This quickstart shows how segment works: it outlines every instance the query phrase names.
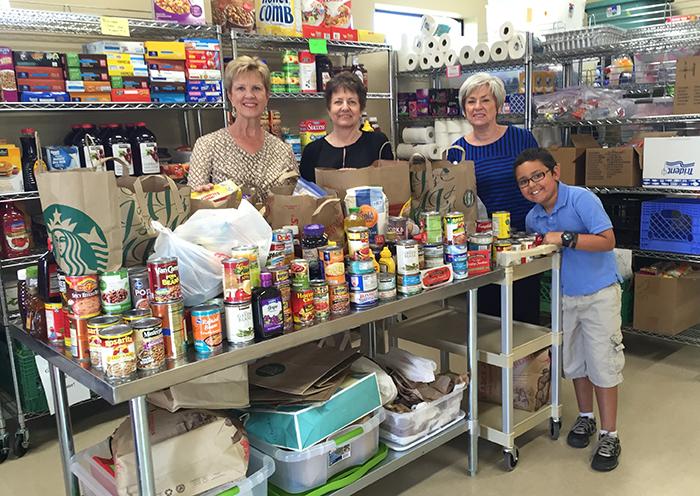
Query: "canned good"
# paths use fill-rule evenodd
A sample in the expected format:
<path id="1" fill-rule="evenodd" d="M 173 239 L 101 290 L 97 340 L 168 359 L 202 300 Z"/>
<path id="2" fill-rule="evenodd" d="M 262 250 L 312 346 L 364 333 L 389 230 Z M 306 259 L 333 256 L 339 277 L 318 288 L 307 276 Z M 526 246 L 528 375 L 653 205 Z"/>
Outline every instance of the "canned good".
<path id="1" fill-rule="evenodd" d="M 115 271 L 101 273 L 99 276 L 99 283 L 102 311 L 107 314 L 119 314 L 130 309 L 132 304 L 130 291 L 128 270 L 123 268 Z"/>
<path id="2" fill-rule="evenodd" d="M 330 303 L 328 282 L 324 280 L 311 280 L 311 288 L 313 291 L 313 298 L 315 315 L 316 321 L 323 321 L 328 319 L 330 315 Z"/>
<path id="3" fill-rule="evenodd" d="M 418 248 L 418 243 L 414 240 L 403 240 L 396 244 L 396 270 L 397 274 L 411 274 L 418 273 L 420 266 Z"/>
<path id="4" fill-rule="evenodd" d="M 396 280 L 394 274 L 386 273 L 380 273 L 378 276 L 378 296 L 379 300 L 387 300 L 392 299 L 396 297 Z"/>
<path id="5" fill-rule="evenodd" d="M 161 318 L 162 322 L 162 330 L 167 358 L 176 359 L 184 355 L 186 350 L 185 341 L 184 308 L 184 304 L 183 300 L 167 303 L 152 303 L 151 306 L 153 316 Z"/>
<path id="6" fill-rule="evenodd" d="M 233 246 L 231 253 L 231 258 L 246 258 L 249 262 L 249 269 L 251 288 L 260 287 L 260 274 L 261 270 L 258 258 L 258 248 L 254 245 Z"/>
<path id="7" fill-rule="evenodd" d="M 513 240 L 511 242 L 510 252 L 518 252 L 523 250 L 522 243 L 518 242 L 520 241 Z M 514 265 L 518 265 L 525 262 L 521 259 L 516 258 L 512 260 Z"/>
<path id="8" fill-rule="evenodd" d="M 272 241 L 270 247 L 270 251 L 272 251 L 286 253 L 286 243 L 284 242 L 276 242 Z"/>
<path id="9" fill-rule="evenodd" d="M 397 293 L 406 296 L 410 296 L 418 294 L 422 292 L 422 288 L 420 284 L 415 285 L 397 285 Z"/>
<path id="10" fill-rule="evenodd" d="M 293 242 L 293 233 L 291 229 L 285 228 L 277 229 L 272 231 L 272 243 L 282 243 Z"/>
<path id="11" fill-rule="evenodd" d="M 358 274 L 363 274 L 373 272 L 375 271 L 374 265 L 374 261 L 372 259 L 362 260 L 354 260 L 347 257 L 346 261 L 346 269 L 347 273 Z M 343 280 L 345 280 L 345 276 L 344 274 Z"/>
<path id="12" fill-rule="evenodd" d="M 474 251 L 470 250 L 468 253 L 468 274 L 474 275 L 486 273 L 491 270 L 491 251 L 484 250 Z"/>
<path id="13" fill-rule="evenodd" d="M 143 319 L 148 317 L 152 317 L 153 315 L 150 307 L 146 308 L 142 308 L 134 309 L 125 312 L 120 316 L 124 323 L 129 324 L 134 321 Z"/>
<path id="14" fill-rule="evenodd" d="M 445 244 L 452 245 L 463 245 L 467 243 L 466 232 L 464 218 L 464 214 L 460 212 L 450 212 L 445 215 L 443 219 L 443 239 Z"/>
<path id="15" fill-rule="evenodd" d="M 370 255 L 369 236 L 370 238 L 369 228 L 365 227 L 358 226 L 354 227 L 350 227 L 346 233 L 348 244 L 348 254 L 351 259 L 356 260 L 366 260 L 370 259 Z"/>
<path id="16" fill-rule="evenodd" d="M 78 317 L 86 318 L 98 315 L 101 309 L 99 293 L 99 288 L 97 275 L 86 275 L 82 276 L 66 276 L 66 285 L 67 313 L 71 314 Z"/>
<path id="17" fill-rule="evenodd" d="M 536 247 L 536 237 L 534 236 L 528 235 L 520 239 L 520 241 L 523 250 L 527 250 L 532 249 Z M 521 258 L 521 263 L 527 263 L 532 261 L 534 257 L 530 256 L 526 256 Z"/>
<path id="18" fill-rule="evenodd" d="M 150 293 L 148 272 L 146 268 L 142 268 L 137 271 L 133 271 L 129 273 L 129 281 L 131 296 L 132 307 L 138 309 L 150 309 L 149 303 Z"/>
<path id="19" fill-rule="evenodd" d="M 485 233 L 489 232 L 489 234 L 492 230 L 492 221 L 489 219 L 480 219 L 482 220 L 477 220 L 476 225 L 476 233 Z"/>
<path id="20" fill-rule="evenodd" d="M 290 277 L 288 265 L 279 265 L 281 266 L 269 267 L 266 270 L 271 273 L 272 281 L 273 285 L 277 286 L 279 284 L 289 282 L 289 277 Z"/>
<path id="21" fill-rule="evenodd" d="M 127 324 L 117 324 L 100 330 L 98 335 L 102 342 L 101 365 L 106 377 L 114 379 L 122 379 L 130 377 L 137 369 L 135 346 L 133 336 L 133 331 Z"/>
<path id="22" fill-rule="evenodd" d="M 290 271 L 292 287 L 295 289 L 308 289 L 310 286 L 309 263 L 306 259 L 294 259 L 290 266 Z"/>
<path id="23" fill-rule="evenodd" d="M 443 240 L 442 237 L 442 217 L 440 213 L 436 211 L 430 211 L 428 212 L 422 212 L 419 219 L 421 232 L 425 234 L 425 242 L 428 244 L 441 244 Z"/>
<path id="24" fill-rule="evenodd" d="M 294 327 L 297 328 L 313 325 L 315 317 L 314 300 L 314 291 L 311 289 L 298 289 L 294 288 L 291 295 L 292 311 Z"/>
<path id="25" fill-rule="evenodd" d="M 373 290 L 365 291 L 350 291 L 349 295 L 350 297 L 350 305 L 355 308 L 365 308 L 369 307 L 374 306 L 378 303 L 378 293 L 377 288 Z"/>
<path id="26" fill-rule="evenodd" d="M 324 277 L 329 284 L 334 283 L 340 283 L 345 281 L 345 267 L 342 247 L 334 246 L 326 246 L 318 249 Z"/>
<path id="27" fill-rule="evenodd" d="M 268 255 L 267 264 L 267 269 L 287 265 L 286 254 L 282 251 L 270 251 Z"/>
<path id="28" fill-rule="evenodd" d="M 119 316 L 97 316 L 87 320 L 88 340 L 88 346 L 90 362 L 92 366 L 98 369 L 102 369 L 102 349 L 103 345 L 102 340 L 99 336 L 99 332 L 103 329 L 119 324 L 121 320 Z"/>
<path id="29" fill-rule="evenodd" d="M 350 308 L 349 290 L 347 282 L 341 282 L 343 283 L 329 284 L 329 294 L 331 314 L 334 315 L 341 315 L 349 312 Z"/>
<path id="30" fill-rule="evenodd" d="M 66 332 L 66 324 L 64 311 L 61 303 L 49 303 L 44 304 L 46 320 L 47 338 L 50 343 L 55 344 L 59 344 L 63 343 Z"/>
<path id="31" fill-rule="evenodd" d="M 286 282 L 275 285 L 280 292 L 282 299 L 283 309 L 284 331 L 288 332 L 293 330 L 293 317 L 291 303 L 291 295 L 292 287 L 290 282 L 286 280 Z"/>
<path id="32" fill-rule="evenodd" d="M 347 278 L 350 291 L 354 292 L 358 291 L 363 292 L 375 290 L 377 289 L 378 285 L 377 273 L 373 271 L 371 273 L 361 274 L 348 274 Z"/>
<path id="33" fill-rule="evenodd" d="M 282 60 L 283 65 L 292 64 L 298 64 L 299 61 L 298 56 L 298 52 L 293 50 L 284 50 Z"/>
<path id="34" fill-rule="evenodd" d="M 418 251 L 419 269 L 419 270 L 423 270 L 425 267 L 425 265 L 424 248 L 422 243 L 418 242 L 417 247 Z"/>
<path id="35" fill-rule="evenodd" d="M 394 288 L 387 290 L 378 290 L 378 299 L 381 301 L 391 300 L 397 297 L 397 290 L 394 286 Z"/>
<path id="36" fill-rule="evenodd" d="M 149 279 L 149 284 L 152 301 L 158 303 L 165 303 L 175 301 L 182 299 L 182 295 L 177 258 L 173 257 L 166 257 L 162 258 L 152 258 L 148 260 L 147 264 Z"/>
<path id="37" fill-rule="evenodd" d="M 451 264 L 453 272 L 454 279 L 458 280 L 467 278 L 469 273 L 468 270 L 468 245 L 445 245 L 445 264 Z"/>
<path id="38" fill-rule="evenodd" d="M 67 293 L 66 277 L 65 273 L 59 269 L 56 274 L 58 285 L 59 291 L 61 295 L 61 301 L 63 306 L 67 308 L 68 307 L 67 298 L 66 291 Z"/>
<path id="39" fill-rule="evenodd" d="M 234 303 L 242 303 L 251 301 L 251 292 L 252 292 L 250 276 L 250 261 L 246 258 L 227 258 L 222 261 L 223 271 L 223 293 L 225 302 Z"/>
<path id="40" fill-rule="evenodd" d="M 421 283 L 420 278 L 420 272 L 413 274 L 397 274 L 396 281 L 396 286 L 420 286 Z"/>
<path id="41" fill-rule="evenodd" d="M 239 304 L 225 303 L 224 307 L 226 319 L 226 338 L 229 343 L 236 344 L 243 344 L 252 342 L 254 339 L 254 329 L 252 307 L 250 303 L 241 303 Z"/>
<path id="42" fill-rule="evenodd" d="M 433 268 L 438 266 L 443 265 L 443 244 L 427 244 L 423 246 L 425 264 L 425 268 Z"/>
<path id="43" fill-rule="evenodd" d="M 492 248 L 493 238 L 491 233 L 477 233 L 479 234 L 474 234 L 469 237 L 469 250 L 477 251 L 482 250 L 491 250 Z"/>
<path id="44" fill-rule="evenodd" d="M 132 328 L 134 333 L 135 348 L 137 361 L 137 368 L 143 370 L 153 370 L 161 368 L 165 361 L 165 349 L 162 331 L 162 319 L 155 317 L 148 317 L 143 319 L 133 322 Z"/>
<path id="45" fill-rule="evenodd" d="M 77 361 L 87 362 L 90 360 L 89 345 L 89 334 L 87 324 L 89 319 L 75 315 L 68 314 L 68 321 L 71 344 L 71 354 Z"/>
<path id="46" fill-rule="evenodd" d="M 510 239 L 497 239 L 493 244 L 493 248 L 494 258 L 496 258 L 496 254 L 500 252 L 510 251 L 511 249 L 512 243 Z"/>
<path id="47" fill-rule="evenodd" d="M 408 225 L 407 223 L 408 219 L 404 217 L 392 216 L 388 216 L 385 236 L 386 242 L 393 243 L 407 239 L 408 233 Z"/>
<path id="48" fill-rule="evenodd" d="M 223 332 L 219 308 L 215 305 L 200 305 L 193 308 L 191 312 L 191 319 L 195 350 L 197 353 L 206 354 L 214 352 L 222 342 L 222 334 Z"/>
<path id="49" fill-rule="evenodd" d="M 507 239 L 511 237 L 510 212 L 506 211 L 498 211 L 492 213 L 492 224 L 494 237 L 498 239 Z"/>

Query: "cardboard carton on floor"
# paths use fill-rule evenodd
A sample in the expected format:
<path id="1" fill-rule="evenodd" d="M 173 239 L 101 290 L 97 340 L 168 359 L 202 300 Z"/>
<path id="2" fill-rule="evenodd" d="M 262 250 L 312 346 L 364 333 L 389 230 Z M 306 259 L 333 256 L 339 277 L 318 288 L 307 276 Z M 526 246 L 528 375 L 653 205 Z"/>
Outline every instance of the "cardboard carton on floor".
<path id="1" fill-rule="evenodd" d="M 676 69 L 676 79 L 673 114 L 685 114 L 700 113 L 700 56 L 692 56 L 677 58 Z"/>
<path id="2" fill-rule="evenodd" d="M 635 276 L 633 325 L 635 329 L 666 335 L 676 335 L 694 325 L 700 323 L 700 307 L 697 303 L 700 299 L 700 273 L 693 273 L 677 278 L 666 277 L 637 273 Z"/>
<path id="3" fill-rule="evenodd" d="M 648 187 L 696 190 L 700 188 L 700 165 L 698 161 L 700 154 L 700 137 L 686 137 L 644 138 L 644 145 L 643 186 Z"/>
<path id="4" fill-rule="evenodd" d="M 571 135 L 571 140 L 574 146 L 571 147 L 557 146 L 548 147 L 548 151 L 553 155 L 560 167 L 562 182 L 569 185 L 585 185 L 585 169 L 586 149 L 591 148 L 600 148 L 600 146 L 593 136 L 584 134 Z"/>
<path id="5" fill-rule="evenodd" d="M 590 186 L 617 187 L 634 187 L 641 186 L 641 180 L 640 151 L 633 147 L 592 148 L 586 149 L 585 174 L 585 185 Z"/>

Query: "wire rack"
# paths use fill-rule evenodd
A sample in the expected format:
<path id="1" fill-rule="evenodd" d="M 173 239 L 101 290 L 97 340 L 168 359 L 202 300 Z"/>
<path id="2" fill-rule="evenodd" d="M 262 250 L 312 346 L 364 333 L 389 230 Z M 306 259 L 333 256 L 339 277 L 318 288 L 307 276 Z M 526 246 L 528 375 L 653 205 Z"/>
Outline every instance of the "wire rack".
<path id="1" fill-rule="evenodd" d="M 41 256 L 46 252 L 40 252 L 34 253 L 28 256 L 6 259 L 0 259 L 0 268 L 4 269 L 20 267 L 32 264 L 37 262 Z"/>
<path id="2" fill-rule="evenodd" d="M 666 252 L 647 250 L 633 249 L 633 255 L 639 257 L 645 257 L 660 260 L 684 262 L 700 263 L 700 255 L 692 255 L 677 253 Z"/>
<path id="3" fill-rule="evenodd" d="M 233 32 L 231 36 L 236 42 L 237 48 L 241 50 L 254 50 L 261 51 L 276 52 L 288 49 L 297 49 L 308 47 L 308 38 L 277 36 L 259 35 L 248 33 Z M 327 45 L 330 55 L 340 55 L 348 53 L 360 54 L 381 52 L 392 50 L 392 46 L 387 44 L 373 43 L 354 41 L 349 41 L 327 40 Z M 230 49 L 231 43 L 231 39 L 225 39 L 224 46 Z"/>
<path id="4" fill-rule="evenodd" d="M 668 342 L 693 346 L 700 347 L 700 329 L 696 328 L 691 328 L 676 335 L 671 336 L 635 329 L 632 327 L 623 327 L 622 329 L 624 333 L 659 339 Z"/>
<path id="5" fill-rule="evenodd" d="M 285 99 L 294 100 L 321 100 L 325 98 L 325 93 L 271 93 L 269 98 L 277 100 Z M 392 98 L 391 93 L 367 93 L 367 100 L 388 100 Z"/>
<path id="6" fill-rule="evenodd" d="M 461 65 L 461 74 L 470 74 L 480 72 L 503 72 L 514 71 L 523 69 L 524 59 L 518 59 L 516 60 L 508 60 L 500 62 L 492 62 L 480 64 Z M 445 75 L 447 68 L 443 67 L 439 69 L 421 70 L 398 72 L 398 76 L 403 78 L 424 79 L 439 75 Z"/>
<path id="7" fill-rule="evenodd" d="M 0 102 L 0 112 L 53 111 L 82 111 L 111 110 L 115 111 L 120 110 L 126 111 L 143 110 L 198 110 L 213 109 L 222 110 L 224 106 L 223 102 L 211 103 L 168 103 L 146 102 L 143 103 L 135 102 L 41 102 L 37 103 L 31 102 L 26 103 L 22 102 Z"/>
<path id="8" fill-rule="evenodd" d="M 552 126 L 571 127 L 610 126 L 635 125 L 672 124 L 693 124 L 700 123 L 700 114 L 674 114 L 670 115 L 663 115 L 620 118 L 610 118 L 594 120 L 548 120 L 540 117 L 535 124 L 540 127 Z"/>
<path id="9" fill-rule="evenodd" d="M 465 118 L 461 116 L 446 117 L 448 116 L 428 116 L 412 117 L 403 115 L 398 117 L 398 122 L 402 124 L 418 126 L 431 125 L 437 120 L 443 120 L 448 121 L 455 120 L 460 121 Z M 499 114 L 497 117 L 497 121 L 501 123 L 520 124 L 524 123 L 524 114 L 518 113 L 510 113 L 508 114 Z"/>
<path id="10" fill-rule="evenodd" d="M 658 195 L 683 196 L 697 197 L 700 196 L 700 191 L 692 191 L 672 189 L 653 188 L 633 187 L 595 187 L 587 186 L 585 188 L 594 193 L 599 194 L 615 194 Z"/>
<path id="11" fill-rule="evenodd" d="M 39 193 L 36 191 L 32 191 L 28 192 L 8 193 L 0 193 L 0 203 L 8 202 L 23 201 L 35 200 L 39 199 Z"/>

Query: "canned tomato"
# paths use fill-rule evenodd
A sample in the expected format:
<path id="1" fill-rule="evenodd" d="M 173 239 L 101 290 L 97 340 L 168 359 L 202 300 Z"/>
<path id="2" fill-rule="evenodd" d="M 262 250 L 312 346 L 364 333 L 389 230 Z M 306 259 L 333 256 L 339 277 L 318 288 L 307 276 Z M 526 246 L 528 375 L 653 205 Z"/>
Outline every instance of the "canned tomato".
<path id="1" fill-rule="evenodd" d="M 313 325 L 315 317 L 314 302 L 314 291 L 311 289 L 293 289 L 291 295 L 292 311 L 294 327 L 297 328 Z"/>
<path id="2" fill-rule="evenodd" d="M 356 260 L 366 260 L 370 259 L 369 230 L 367 227 L 357 226 L 348 229 L 346 234 L 348 243 L 348 254 L 351 259 Z"/>
<path id="3" fill-rule="evenodd" d="M 507 239 L 511 237 L 510 212 L 506 211 L 498 211 L 492 213 L 492 219 L 493 235 L 498 239 Z"/>
<path id="4" fill-rule="evenodd" d="M 453 271 L 453 276 L 455 280 L 464 279 L 468 277 L 468 245 L 445 245 L 445 264 L 451 264 Z"/>
<path id="5" fill-rule="evenodd" d="M 266 270 L 271 273 L 272 281 L 273 285 L 277 285 L 282 283 L 289 282 L 289 277 L 290 277 L 288 265 L 282 265 L 274 267 L 268 267 Z"/>
<path id="6" fill-rule="evenodd" d="M 414 240 L 403 240 L 396 244 L 396 270 L 397 274 L 411 274 L 418 273 L 420 266 L 418 248 L 418 243 Z"/>
<path id="7" fill-rule="evenodd" d="M 316 321 L 323 321 L 328 319 L 330 315 L 330 303 L 328 282 L 324 280 L 311 280 L 311 288 L 313 291 L 313 298 L 315 315 Z"/>
<path id="8" fill-rule="evenodd" d="M 149 302 L 150 293 L 148 272 L 146 268 L 141 268 L 137 270 L 129 272 L 129 282 L 131 294 L 132 307 L 138 309 L 150 309 Z"/>
<path id="9" fill-rule="evenodd" d="M 260 286 L 260 274 L 261 270 L 258 258 L 258 248 L 254 245 L 244 245 L 240 246 L 236 246 L 232 248 L 231 257 L 234 258 L 246 258 L 249 262 L 249 270 L 251 286 L 254 288 Z"/>
<path id="10" fill-rule="evenodd" d="M 50 343 L 55 344 L 59 344 L 63 343 L 66 332 L 66 317 L 61 303 L 49 303 L 44 304 L 46 320 L 47 338 Z"/>
<path id="11" fill-rule="evenodd" d="M 229 343 L 236 344 L 245 344 L 254 341 L 254 332 L 252 307 L 250 303 L 243 303 L 239 304 L 225 303 L 224 307 L 226 319 L 226 338 Z"/>
<path id="12" fill-rule="evenodd" d="M 220 312 L 218 306 L 214 305 L 199 305 L 191 309 L 191 319 L 194 342 L 194 348 L 197 353 L 206 354 L 214 352 L 222 342 L 222 325 Z"/>
<path id="13" fill-rule="evenodd" d="M 120 314 L 130 309 L 132 305 L 129 281 L 128 270 L 123 268 L 116 271 L 101 273 L 99 277 L 100 296 L 103 312 L 107 314 Z"/>
<path id="14" fill-rule="evenodd" d="M 291 305 L 291 295 L 292 287 L 290 282 L 286 281 L 275 285 L 280 292 L 282 300 L 283 307 L 283 311 L 284 331 L 288 332 L 293 330 L 293 317 Z"/>
<path id="15" fill-rule="evenodd" d="M 466 232 L 464 218 L 464 214 L 460 212 L 450 212 L 445 215 L 443 221 L 443 239 L 445 244 L 452 245 L 463 245 L 467 243 Z"/>
<path id="16" fill-rule="evenodd" d="M 493 238 L 490 232 L 485 233 L 480 233 L 474 234 L 469 237 L 469 250 L 477 251 L 482 250 L 491 250 L 492 246 Z"/>
<path id="17" fill-rule="evenodd" d="M 89 347 L 89 334 L 87 326 L 88 318 L 68 314 L 68 321 L 69 329 L 71 340 L 71 354 L 77 361 L 87 362 L 90 360 Z"/>
<path id="18" fill-rule="evenodd" d="M 120 315 L 122 321 L 127 324 L 131 324 L 132 322 L 153 316 L 153 314 L 150 307 L 146 308 L 139 308 L 130 310 Z"/>
<path id="19" fill-rule="evenodd" d="M 244 258 L 227 258 L 222 261 L 223 273 L 223 289 L 224 301 L 230 303 L 242 303 L 250 301 L 252 292 L 249 267 L 250 263 L 248 259 Z"/>
<path id="20" fill-rule="evenodd" d="M 165 303 L 175 301 L 182 299 L 182 295 L 177 258 L 173 257 L 165 258 L 152 258 L 148 260 L 147 265 L 149 277 L 149 284 L 152 301 L 158 303 Z"/>
<path id="21" fill-rule="evenodd" d="M 350 297 L 350 305 L 355 308 L 365 308 L 377 305 L 378 299 L 378 293 L 377 289 L 367 291 L 350 291 L 349 295 Z"/>
<path id="22" fill-rule="evenodd" d="M 66 292 L 68 313 L 78 317 L 87 318 L 100 314 L 100 305 L 99 288 L 97 275 L 85 275 L 83 276 L 66 276 Z"/>
<path id="23" fill-rule="evenodd" d="M 294 259 L 290 266 L 290 272 L 292 287 L 295 289 L 307 289 L 310 287 L 309 262 L 304 259 Z"/>
<path id="24" fill-rule="evenodd" d="M 345 270 L 343 252 L 342 248 L 335 246 L 327 246 L 319 248 L 319 257 L 321 261 L 325 280 L 330 284 L 344 282 L 345 278 Z"/>
<path id="25" fill-rule="evenodd" d="M 154 317 L 149 317 L 134 322 L 132 326 L 134 334 L 135 348 L 137 360 L 137 369 L 150 370 L 159 369 L 165 363 L 165 349 L 162 331 L 162 322 L 160 318 Z"/>
<path id="26" fill-rule="evenodd" d="M 102 342 L 101 365 L 106 377 L 114 379 L 122 379 L 130 377 L 137 369 L 136 361 L 135 346 L 133 338 L 133 331 L 127 324 L 117 324 L 100 330 L 98 335 Z"/>
<path id="27" fill-rule="evenodd" d="M 436 211 L 430 211 L 428 212 L 422 212 L 419 219 L 421 231 L 425 236 L 425 242 L 428 244 L 442 244 L 442 217 L 440 213 Z"/>
<path id="28" fill-rule="evenodd" d="M 341 283 L 333 284 L 329 284 L 329 294 L 331 314 L 334 315 L 341 315 L 349 312 L 350 308 L 349 290 L 348 285 L 345 281 Z"/>
<path id="29" fill-rule="evenodd" d="M 392 216 L 388 216 L 385 237 L 386 242 L 393 243 L 407 239 L 407 223 L 408 219 L 404 217 Z"/>
<path id="30" fill-rule="evenodd" d="M 94 317 L 87 320 L 88 338 L 88 346 L 91 365 L 96 368 L 101 369 L 102 367 L 102 341 L 99 335 L 100 330 L 113 326 L 121 322 L 121 318 L 118 316 L 109 316 L 107 315 Z"/>
<path id="31" fill-rule="evenodd" d="M 489 232 L 489 234 L 492 230 L 492 221 L 489 219 L 482 219 L 476 221 L 476 233 L 485 233 Z"/>
<path id="32" fill-rule="evenodd" d="M 153 316 L 161 318 L 162 322 L 162 330 L 167 358 L 175 359 L 185 355 L 185 336 L 184 313 L 184 304 L 183 300 L 167 303 L 152 303 L 151 308 Z"/>
<path id="33" fill-rule="evenodd" d="M 373 271 L 371 273 L 361 274 L 348 274 L 347 278 L 350 291 L 354 292 L 358 291 L 363 292 L 376 290 L 378 284 L 377 273 Z"/>

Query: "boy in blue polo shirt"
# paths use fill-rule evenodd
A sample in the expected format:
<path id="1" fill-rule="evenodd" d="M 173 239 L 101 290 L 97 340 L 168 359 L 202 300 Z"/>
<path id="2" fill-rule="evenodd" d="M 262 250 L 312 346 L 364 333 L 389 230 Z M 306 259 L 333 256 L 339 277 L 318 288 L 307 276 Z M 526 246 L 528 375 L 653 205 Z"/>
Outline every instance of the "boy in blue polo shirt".
<path id="1" fill-rule="evenodd" d="M 617 467 L 621 448 L 616 429 L 618 386 L 622 381 L 622 370 L 624 362 L 621 328 L 621 292 L 614 253 L 615 239 L 611 222 L 600 201 L 594 194 L 582 188 L 567 185 L 559 181 L 560 169 L 552 155 L 544 148 L 531 148 L 522 152 L 516 160 L 514 167 L 515 178 L 524 197 L 536 204 L 526 216 L 527 231 L 544 234 L 544 242 L 563 247 L 561 276 L 563 295 L 563 368 L 565 377 L 572 379 L 580 413 L 567 437 L 567 443 L 574 448 L 586 448 L 597 427 L 593 407 L 593 394 L 595 390 L 601 423 L 597 446 L 591 464 L 592 468 L 599 471 L 610 471 Z"/>

